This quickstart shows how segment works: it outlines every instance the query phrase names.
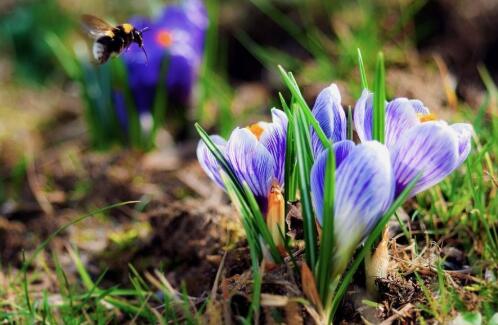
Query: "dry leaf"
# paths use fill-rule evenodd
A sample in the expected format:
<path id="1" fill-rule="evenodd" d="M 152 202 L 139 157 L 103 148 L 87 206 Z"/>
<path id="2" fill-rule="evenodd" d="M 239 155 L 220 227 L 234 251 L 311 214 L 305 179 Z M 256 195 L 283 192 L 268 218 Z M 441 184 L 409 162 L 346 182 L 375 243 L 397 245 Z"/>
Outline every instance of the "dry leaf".
<path id="1" fill-rule="evenodd" d="M 303 291 L 306 297 L 320 310 L 322 309 L 321 300 L 317 289 L 315 280 L 312 272 L 304 261 L 301 266 L 301 275 L 302 285 Z"/>

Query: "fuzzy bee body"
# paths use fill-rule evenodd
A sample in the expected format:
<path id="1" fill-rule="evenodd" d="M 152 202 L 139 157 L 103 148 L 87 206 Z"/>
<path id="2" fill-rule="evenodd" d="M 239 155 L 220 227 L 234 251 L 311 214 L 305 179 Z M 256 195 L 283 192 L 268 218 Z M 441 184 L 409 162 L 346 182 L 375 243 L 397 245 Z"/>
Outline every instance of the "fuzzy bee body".
<path id="1" fill-rule="evenodd" d="M 142 33 L 149 29 L 146 28 L 139 30 L 129 23 L 125 23 L 114 27 L 94 16 L 88 15 L 82 15 L 82 21 L 83 25 L 87 31 L 94 40 L 92 51 L 93 56 L 96 62 L 100 64 L 107 62 L 111 55 L 119 55 L 133 43 L 135 43 L 143 50 L 146 57 L 147 55 L 143 46 L 143 42 Z"/>

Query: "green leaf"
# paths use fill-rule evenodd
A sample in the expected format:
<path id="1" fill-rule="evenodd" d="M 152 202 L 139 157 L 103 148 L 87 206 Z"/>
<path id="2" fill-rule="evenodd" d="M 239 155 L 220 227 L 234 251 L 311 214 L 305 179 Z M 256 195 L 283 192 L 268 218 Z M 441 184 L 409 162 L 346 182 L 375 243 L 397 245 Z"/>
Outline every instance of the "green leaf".
<path id="1" fill-rule="evenodd" d="M 301 108 L 306 118 L 306 121 L 311 125 L 325 148 L 329 148 L 331 146 L 329 141 L 327 137 L 321 128 L 318 122 L 313 115 L 312 112 L 304 99 L 294 78 L 292 73 L 288 73 L 284 70 L 282 66 L 278 66 L 280 74 L 286 85 L 289 89 L 293 97 L 294 97 Z"/>
<path id="2" fill-rule="evenodd" d="M 365 69 L 362 57 L 361 51 L 358 47 L 357 51 L 358 57 L 358 65 L 360 73 L 362 89 L 369 89 L 368 84 Z"/>
<path id="3" fill-rule="evenodd" d="M 322 236 L 320 246 L 318 265 L 317 270 L 317 281 L 319 293 L 323 303 L 325 304 L 328 300 L 328 296 L 331 294 L 328 289 L 331 282 L 334 247 L 334 209 L 335 187 L 335 153 L 333 148 L 329 148 L 328 153 L 325 175 L 324 194 L 324 202 L 322 216 L 323 216 L 322 221 L 323 225 L 322 230 Z"/>
<path id="4" fill-rule="evenodd" d="M 313 160 L 311 150 L 308 126 L 305 121 L 302 111 L 298 105 L 295 105 L 294 110 L 293 122 L 295 139 L 296 141 L 296 152 L 299 181 L 298 181 L 300 190 L 304 227 L 305 249 L 306 261 L 308 265 L 315 267 L 317 259 L 317 232 L 315 223 L 315 219 L 312 206 L 310 193 L 311 193 L 309 176 Z"/>
<path id="5" fill-rule="evenodd" d="M 373 111 L 374 111 L 372 124 L 373 122 L 373 139 L 378 141 L 384 143 L 385 112 L 385 103 L 386 99 L 385 90 L 385 78 L 384 61 L 383 54 L 379 53 L 377 59 L 375 81 L 374 88 L 374 104 Z"/>

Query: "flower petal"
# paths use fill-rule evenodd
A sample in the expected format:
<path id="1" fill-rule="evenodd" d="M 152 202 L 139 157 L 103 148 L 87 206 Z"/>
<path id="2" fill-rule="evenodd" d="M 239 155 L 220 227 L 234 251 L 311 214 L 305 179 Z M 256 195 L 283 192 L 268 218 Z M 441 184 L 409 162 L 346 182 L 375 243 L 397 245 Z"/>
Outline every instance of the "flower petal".
<path id="1" fill-rule="evenodd" d="M 354 121 L 355 129 L 359 138 L 361 142 L 372 140 L 372 125 L 373 103 L 373 94 L 366 89 L 364 89 L 361 96 L 358 100 L 355 105 L 354 112 Z"/>
<path id="2" fill-rule="evenodd" d="M 458 139 L 458 143 L 459 157 L 455 168 L 461 165 L 466 159 L 471 149 L 471 142 L 472 136 L 474 132 L 472 125 L 465 123 L 456 123 L 450 126 L 457 134 Z"/>
<path id="3" fill-rule="evenodd" d="M 345 140 L 334 143 L 333 148 L 334 146 L 336 164 L 336 168 L 338 168 L 353 149 L 355 147 L 355 143 L 353 141 L 349 140 Z"/>
<path id="4" fill-rule="evenodd" d="M 360 196 L 365 195 L 371 198 L 374 194 L 377 202 L 382 204 L 385 209 L 390 202 L 393 194 L 393 178 L 391 165 L 389 157 L 389 153 L 385 147 L 377 142 L 371 141 L 355 146 L 353 142 L 349 141 L 343 141 L 334 145 L 337 166 L 336 173 L 336 192 L 335 196 L 336 218 L 340 215 L 344 215 L 344 210 L 348 209 L 347 203 L 349 199 L 353 200 L 359 204 L 357 208 L 363 209 L 362 204 L 374 204 L 374 202 L 369 203 L 361 199 Z M 318 217 L 318 221 L 322 224 L 323 197 L 324 193 L 325 173 L 326 164 L 328 155 L 327 151 L 323 151 L 316 159 L 311 171 L 311 187 L 313 203 Z M 346 151 L 350 152 L 344 156 L 343 155 Z M 376 193 L 369 193 L 370 189 Z M 347 215 L 342 218 L 348 218 Z"/>
<path id="5" fill-rule="evenodd" d="M 388 148 L 391 148 L 397 141 L 403 133 L 420 123 L 410 100 L 403 98 L 396 98 L 388 103 L 386 107 L 385 139 L 385 143 Z"/>
<path id="6" fill-rule="evenodd" d="M 345 113 L 343 108 L 341 105 L 341 98 L 339 90 L 335 83 L 320 92 L 315 102 L 312 112 L 326 136 L 330 139 L 330 138 L 335 142 L 346 139 L 346 127 L 347 123 Z M 316 157 L 323 149 L 323 148 L 320 140 L 312 127 L 311 132 L 313 151 Z"/>
<path id="7" fill-rule="evenodd" d="M 348 253 L 356 247 L 369 233 L 377 223 L 385 211 L 390 205 L 393 199 L 394 191 L 394 178 L 390 160 L 390 155 L 386 146 L 374 141 L 369 141 L 356 146 L 350 153 L 336 171 L 335 200 L 335 222 L 334 226 L 338 253 Z"/>
<path id="8" fill-rule="evenodd" d="M 411 100 L 409 100 L 411 104 L 414 111 L 419 114 L 426 115 L 430 114 L 430 110 L 424 105 L 422 101 L 415 99 Z"/>
<path id="9" fill-rule="evenodd" d="M 458 139 L 456 132 L 444 122 L 438 121 L 432 121 L 419 124 L 406 132 L 398 141 L 392 150 L 392 159 L 396 182 L 396 195 L 402 192 L 411 180 L 421 172 L 421 177 L 410 195 L 414 195 L 438 183 L 454 170 L 457 164 L 459 158 Z"/>
<path id="10" fill-rule="evenodd" d="M 284 112 L 274 108 L 272 111 L 272 116 L 273 122 L 268 124 L 265 128 L 260 138 L 260 142 L 268 151 L 272 155 L 275 165 L 274 176 L 282 187 L 284 182 L 285 162 L 287 127 L 287 117 Z"/>
<path id="11" fill-rule="evenodd" d="M 266 206 L 271 183 L 275 176 L 275 163 L 272 156 L 268 151 L 257 139 L 250 131 L 244 128 L 236 128 L 232 133 L 226 145 L 226 156 L 240 181 L 245 181 L 251 189 L 256 198 L 261 205 L 264 213 Z"/>
<path id="12" fill-rule="evenodd" d="M 198 144 L 196 152 L 198 160 L 201 166 L 205 172 L 220 188 L 224 189 L 224 184 L 221 177 L 220 171 L 220 167 L 216 159 L 202 140 L 200 140 Z M 226 140 L 221 137 L 216 135 L 209 136 L 213 142 L 220 148 L 223 153 L 226 145 Z"/>

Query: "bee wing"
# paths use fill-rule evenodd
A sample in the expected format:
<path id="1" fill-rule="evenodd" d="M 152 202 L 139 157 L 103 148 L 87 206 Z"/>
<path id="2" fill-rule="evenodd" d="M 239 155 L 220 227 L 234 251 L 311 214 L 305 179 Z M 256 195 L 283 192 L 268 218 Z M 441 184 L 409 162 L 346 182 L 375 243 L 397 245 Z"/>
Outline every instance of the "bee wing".
<path id="1" fill-rule="evenodd" d="M 114 27 L 107 23 L 101 19 L 94 16 L 85 14 L 81 16 L 81 22 L 84 29 L 94 38 L 98 38 L 105 35 L 108 35 L 109 31 L 110 33 Z"/>

